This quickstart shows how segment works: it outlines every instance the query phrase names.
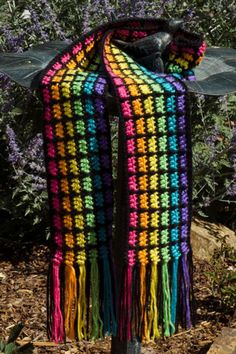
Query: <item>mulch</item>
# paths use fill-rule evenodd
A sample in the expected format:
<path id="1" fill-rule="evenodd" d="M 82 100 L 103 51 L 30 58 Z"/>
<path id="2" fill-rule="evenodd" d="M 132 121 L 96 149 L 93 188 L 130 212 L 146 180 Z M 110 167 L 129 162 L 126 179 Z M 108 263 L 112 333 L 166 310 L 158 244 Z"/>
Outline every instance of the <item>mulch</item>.
<path id="1" fill-rule="evenodd" d="M 47 346 L 48 340 L 46 330 L 46 283 L 49 254 L 48 248 L 44 245 L 37 245 L 29 243 L 25 244 L 19 243 L 10 244 L 6 242 L 0 242 L 0 337 L 7 338 L 10 330 L 17 322 L 22 321 L 25 325 L 20 336 L 20 340 L 27 341 L 31 339 L 35 342 L 34 354 L 41 354 L 50 353 L 59 354 L 86 353 L 97 354 L 110 353 L 111 339 L 99 340 L 95 342 L 91 342 L 83 341 L 79 343 L 73 342 L 56 346 Z M 221 308 L 219 299 L 213 298 L 207 273 L 213 269 L 210 263 L 194 259 L 194 282 L 196 302 L 196 327 L 187 331 L 180 331 L 172 337 L 160 340 L 156 343 L 150 343 L 142 346 L 142 353 L 150 354 L 154 353 L 183 354 L 206 354 L 210 346 L 223 327 L 228 325 L 231 315 Z"/>

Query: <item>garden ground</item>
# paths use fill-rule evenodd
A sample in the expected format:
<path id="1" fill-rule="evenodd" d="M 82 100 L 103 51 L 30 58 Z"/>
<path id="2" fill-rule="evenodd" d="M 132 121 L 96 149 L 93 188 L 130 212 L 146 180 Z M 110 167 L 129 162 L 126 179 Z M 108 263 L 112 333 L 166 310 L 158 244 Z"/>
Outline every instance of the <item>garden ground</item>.
<path id="1" fill-rule="evenodd" d="M 35 342 L 35 348 L 34 352 L 37 354 L 50 353 L 60 354 L 81 353 L 97 353 L 101 354 L 110 352 L 110 346 L 111 342 L 110 338 L 93 343 L 83 341 L 77 345 L 74 343 L 68 343 L 65 345 L 56 346 L 48 342 L 46 331 L 46 281 L 49 252 L 46 246 L 39 245 L 14 243 L 10 248 L 10 243 L 3 243 L 0 248 L 0 314 L 1 320 L 0 337 L 6 338 L 9 333 L 10 328 L 19 321 L 23 321 L 25 325 L 20 338 L 22 340 L 27 341 L 32 338 Z M 194 281 L 196 301 L 196 325 L 194 329 L 187 331 L 181 331 L 172 337 L 165 340 L 161 340 L 157 343 L 152 343 L 143 346 L 142 353 L 195 354 L 203 354 L 207 352 L 211 344 L 219 333 L 222 327 L 230 325 L 236 327 L 236 323 L 232 322 L 232 314 L 222 310 L 219 299 L 213 297 L 206 273 L 212 270 L 212 265 L 205 261 L 200 261 L 195 259 L 194 264 L 195 270 Z M 45 344 L 50 344 L 53 346 L 48 346 Z"/>

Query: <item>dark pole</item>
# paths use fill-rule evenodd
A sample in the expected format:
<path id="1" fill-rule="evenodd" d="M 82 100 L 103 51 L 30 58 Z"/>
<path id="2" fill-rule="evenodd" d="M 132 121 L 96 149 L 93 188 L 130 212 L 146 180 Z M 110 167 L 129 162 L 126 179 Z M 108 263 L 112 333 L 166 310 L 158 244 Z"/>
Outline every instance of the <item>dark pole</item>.
<path id="1" fill-rule="evenodd" d="M 127 224 L 127 217 L 128 213 L 127 206 L 127 187 L 125 181 L 127 181 L 126 177 L 125 158 L 125 141 L 124 139 L 125 135 L 123 129 L 123 123 L 119 120 L 119 128 L 118 151 L 119 149 L 118 158 L 117 176 L 116 183 L 116 191 L 117 195 L 116 202 L 116 227 L 115 234 L 113 242 L 113 254 L 115 269 L 115 287 L 117 296 L 116 300 L 117 318 L 119 318 L 118 305 L 120 297 L 121 291 L 122 274 L 124 263 L 124 257 L 127 247 L 127 233 L 125 228 Z M 112 336 L 111 354 L 141 354 L 141 344 L 139 341 L 135 340 L 131 342 L 125 341 L 120 341 L 117 336 Z"/>
<path id="2" fill-rule="evenodd" d="M 137 341 L 128 342 L 122 342 L 116 337 L 112 337 L 112 341 L 111 354 L 140 354 L 141 352 L 141 343 Z"/>

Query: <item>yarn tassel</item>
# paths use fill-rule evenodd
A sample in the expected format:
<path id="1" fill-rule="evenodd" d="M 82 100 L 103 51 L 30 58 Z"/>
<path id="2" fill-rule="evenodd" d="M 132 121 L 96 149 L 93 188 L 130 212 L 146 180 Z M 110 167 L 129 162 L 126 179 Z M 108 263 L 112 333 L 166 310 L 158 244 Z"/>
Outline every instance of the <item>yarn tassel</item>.
<path id="1" fill-rule="evenodd" d="M 171 316 L 170 297 L 169 277 L 168 270 L 168 264 L 166 261 L 162 266 L 162 283 L 163 303 L 163 318 L 164 336 L 166 337 L 170 336 L 170 328 L 175 329 L 173 323 L 172 325 Z"/>
<path id="2" fill-rule="evenodd" d="M 115 335 L 117 330 L 116 320 L 115 316 L 114 307 L 113 295 L 112 290 L 111 271 L 110 264 L 109 260 L 107 255 L 107 257 L 103 257 L 102 263 L 103 261 L 103 310 L 104 314 L 103 321 L 103 326 L 104 324 L 103 330 L 104 334 L 111 334 Z"/>
<path id="3" fill-rule="evenodd" d="M 139 281 L 140 281 L 139 271 L 139 267 L 134 263 L 132 267 L 132 285 L 127 289 L 132 289 L 132 293 L 131 316 L 131 328 L 132 338 L 138 338 L 139 329 L 139 325 L 140 315 L 139 317 L 140 311 L 140 303 L 139 301 L 140 297 L 139 293 L 140 293 Z"/>
<path id="4" fill-rule="evenodd" d="M 190 276 L 188 266 L 188 256 L 185 252 L 182 256 L 182 283 L 181 281 L 182 297 L 183 307 L 186 323 L 186 327 L 187 329 L 192 327 L 191 317 L 190 300 L 190 286 L 191 288 Z"/>
<path id="5" fill-rule="evenodd" d="M 65 267 L 65 304 L 64 308 L 65 314 L 65 332 L 67 337 L 71 339 L 75 339 L 75 321 L 77 309 L 77 283 L 75 270 L 73 266 L 71 265 L 66 264 Z"/>
<path id="6" fill-rule="evenodd" d="M 90 257 L 90 261 L 91 265 L 90 274 L 91 296 L 91 338 L 96 339 L 101 338 L 102 336 L 103 324 L 100 315 L 100 310 L 99 305 L 100 301 L 99 296 L 99 273 L 98 268 L 97 255 L 92 256 L 94 257 Z"/>
<path id="7" fill-rule="evenodd" d="M 178 272 L 179 258 L 174 258 L 172 265 L 172 271 L 171 290 L 171 321 L 173 325 L 170 329 L 172 335 L 175 331 L 176 316 L 177 308 L 178 287 Z"/>
<path id="8" fill-rule="evenodd" d="M 77 310 L 78 308 L 77 317 L 77 332 L 78 340 L 86 339 L 86 268 L 84 263 L 80 264 L 79 265 L 79 269 L 78 290 L 78 294 L 79 292 L 78 299 L 78 305 Z"/>
<path id="9" fill-rule="evenodd" d="M 60 269 L 62 261 L 62 256 L 61 252 L 58 251 L 55 256 L 53 260 L 52 267 L 52 309 L 51 316 L 51 339 L 57 343 L 60 342 L 64 341 L 64 322 L 62 313 L 61 302 L 61 292 L 60 273 Z"/>
<path id="10" fill-rule="evenodd" d="M 152 262 L 151 267 L 150 291 L 150 308 L 148 318 L 148 324 L 149 322 L 148 329 L 148 333 L 147 340 L 150 340 L 150 337 L 153 341 L 156 338 L 160 337 L 160 333 L 158 327 L 158 303 L 157 298 L 158 278 L 157 263 Z"/>
<path id="11" fill-rule="evenodd" d="M 191 248 L 188 254 L 188 256 L 189 262 L 188 260 L 189 267 L 190 285 L 190 302 L 191 316 L 191 320 L 192 326 L 195 326 L 196 324 L 196 317 L 195 319 L 196 311 L 196 302 L 194 294 L 193 283 L 193 261 L 192 254 L 192 250 Z"/>
<path id="12" fill-rule="evenodd" d="M 146 264 L 141 264 L 140 267 L 140 316 L 140 330 L 139 334 L 140 338 L 142 338 L 143 341 L 146 341 L 148 337 L 148 333 L 147 316 L 147 310 L 146 301 L 147 297 L 146 278 Z"/>
<path id="13" fill-rule="evenodd" d="M 52 338 L 52 287 L 53 289 L 52 282 L 52 267 L 51 263 L 50 263 L 48 271 L 47 282 L 47 334 L 49 338 Z"/>
<path id="14" fill-rule="evenodd" d="M 127 332 L 127 340 L 130 341 L 132 337 L 131 319 L 132 301 L 132 273 L 133 267 L 129 265 L 127 271 L 127 309 L 127 314 L 128 320 L 127 325 L 128 323 Z"/>
<path id="15" fill-rule="evenodd" d="M 123 312 L 121 315 L 123 318 L 123 326 L 125 333 L 124 331 L 125 334 L 123 339 L 130 341 L 132 337 L 131 315 L 132 305 L 132 273 L 133 267 L 130 265 L 128 265 L 125 276 L 125 284 L 123 296 L 124 296 L 124 307 Z"/>

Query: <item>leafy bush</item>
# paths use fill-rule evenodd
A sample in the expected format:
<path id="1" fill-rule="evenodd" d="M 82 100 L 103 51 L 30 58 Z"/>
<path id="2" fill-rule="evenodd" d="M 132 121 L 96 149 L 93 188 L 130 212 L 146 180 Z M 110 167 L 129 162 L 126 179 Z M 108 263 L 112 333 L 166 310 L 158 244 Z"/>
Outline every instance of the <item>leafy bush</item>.
<path id="1" fill-rule="evenodd" d="M 217 221 L 223 222 L 235 229 L 236 211 L 235 205 L 236 189 L 236 123 L 235 119 L 236 113 L 236 95 L 227 98 L 223 97 L 218 99 L 210 98 L 198 97 L 192 108 L 193 115 L 192 120 L 193 166 L 193 201 L 194 211 L 204 217 L 209 216 Z"/>
<path id="2" fill-rule="evenodd" d="M 8 186 L 8 194 L 10 191 L 11 197 L 11 201 L 6 204 L 6 209 L 11 215 L 11 223 L 17 223 L 17 220 L 22 219 L 23 224 L 21 229 L 17 228 L 18 236 L 24 236 L 26 233 L 26 229 L 29 236 L 35 231 L 36 227 L 39 229 L 45 228 L 48 236 L 48 230 L 45 226 L 45 221 L 48 213 L 47 202 L 46 180 L 43 153 L 43 141 L 42 136 L 39 132 L 34 138 L 29 141 L 28 145 L 25 143 L 20 146 L 14 131 L 8 124 L 6 127 L 6 136 L 8 144 L 8 155 L 10 178 Z"/>
<path id="3" fill-rule="evenodd" d="M 228 310 L 234 310 L 236 302 L 236 251 L 232 248 L 223 240 L 220 248 L 215 251 L 212 261 L 213 266 L 214 270 L 208 273 L 208 278 L 211 286 L 212 294 L 215 298 L 220 300 L 220 305 Z"/>
<path id="4" fill-rule="evenodd" d="M 176 0 L 156 0 L 150 1 L 118 0 L 93 0 L 87 1 L 69 0 L 65 1 L 53 0 L 4 1 L 0 0 L 1 9 L 0 18 L 0 51 L 20 52 L 36 44 L 55 39 L 68 40 L 73 40 L 91 28 L 115 17 L 119 18 L 131 16 L 162 16 L 168 18 L 184 18 L 189 28 L 204 33 L 208 44 L 234 47 L 236 43 L 236 6 L 234 0 L 206 1 L 200 0 L 180 2 Z M 41 105 L 36 94 L 20 88 L 5 77 L 1 75 L 0 80 L 0 146 L 1 150 L 0 159 L 2 168 L 0 172 L 0 220 L 2 224 L 0 235 L 5 236 L 11 234 L 15 237 L 14 229 L 18 234 L 23 235 L 27 232 L 43 234 L 47 223 L 45 206 L 47 202 L 41 145 Z M 236 134 L 235 117 L 236 113 L 235 95 L 228 98 L 214 99 L 193 96 L 191 100 L 193 105 L 193 164 L 194 168 L 193 179 L 193 193 L 194 211 L 204 216 L 216 216 L 219 221 L 225 221 L 230 227 L 235 227 L 236 213 L 235 209 L 236 181 Z M 38 149 L 36 154 L 31 154 L 30 147 L 37 140 Z M 14 153 L 18 154 L 17 162 L 13 157 Z M 117 135 L 114 131 L 115 140 Z"/>

